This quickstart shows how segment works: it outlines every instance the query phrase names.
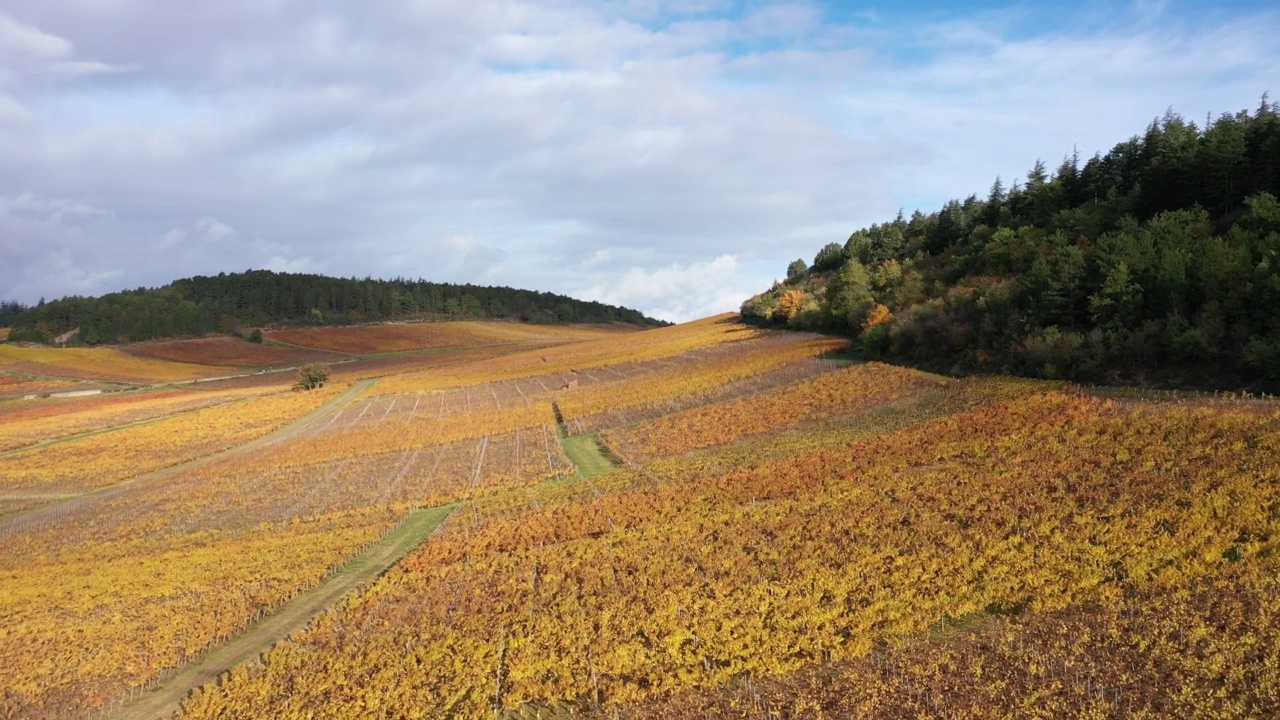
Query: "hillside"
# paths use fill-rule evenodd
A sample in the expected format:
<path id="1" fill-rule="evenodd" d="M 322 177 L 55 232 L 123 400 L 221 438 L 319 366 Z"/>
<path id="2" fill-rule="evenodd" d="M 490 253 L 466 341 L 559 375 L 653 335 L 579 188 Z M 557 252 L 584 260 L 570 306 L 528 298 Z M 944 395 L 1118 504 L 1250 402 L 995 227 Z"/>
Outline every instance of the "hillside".
<path id="1" fill-rule="evenodd" d="M 606 326 L 550 325 L 463 321 L 304 328 L 268 332 L 264 342 L 252 342 L 238 337 L 222 336 L 141 342 L 117 347 L 50 348 L 31 344 L 0 344 L 0 400 L 31 395 L 132 391 L 165 386 L 198 383 L 202 389 L 269 387 L 282 383 L 297 366 L 314 361 L 330 362 L 333 376 L 347 381 L 393 374 L 402 370 L 455 365 L 573 342 L 613 337 L 638 331 L 637 326 L 620 324 Z"/>
<path id="2" fill-rule="evenodd" d="M 440 717 L 470 718 L 1163 717 L 1273 717 L 1280 709 L 1280 614 L 1275 543 L 1280 534 L 1280 402 L 1272 399 L 1100 389 L 1009 377 L 947 378 L 908 368 L 848 361 L 846 339 L 748 326 L 730 315 L 638 333 L 545 326 L 539 343 L 433 348 L 332 364 L 334 382 L 319 391 L 288 392 L 293 373 L 262 373 L 227 381 L 133 388 L 82 399 L 0 400 L 0 659 L 0 716 L 34 718 Z M 81 362 L 85 349 L 17 349 L 46 354 L 38 378 L 74 383 L 87 368 L 115 382 L 211 375 L 226 370 L 122 352 Z M 307 338 L 319 352 L 395 347 L 406 338 L 389 326 L 318 329 Z"/>
<path id="3" fill-rule="evenodd" d="M 868 355 L 946 373 L 1006 373 L 1097 382 L 1227 389 L 1280 390 L 1280 112 L 1265 96 L 1256 111 L 1222 115 L 1200 127 L 1171 112 L 1134 137 L 1082 163 L 1073 153 L 1052 173 L 1039 161 L 1023 181 L 1006 186 L 998 177 L 987 196 L 953 200 L 933 214 L 916 213 L 854 232 L 846 241 L 821 247 L 811 264 L 800 258 L 787 269 L 787 279 L 742 305 L 743 317 L 765 324 L 840 333 L 856 339 Z"/>
<path id="4" fill-rule="evenodd" d="M 508 288 L 437 283 L 420 280 L 348 279 L 260 270 L 181 279 L 159 288 L 130 290 L 97 297 L 69 297 L 28 307 L 12 302 L 0 303 L 0 326 L 11 326 L 10 340 L 48 343 L 60 335 L 77 329 L 75 341 L 86 345 L 109 344 L 212 333 L 244 333 L 244 328 L 266 326 L 320 326 L 406 320 L 506 320 L 538 324 L 559 323 L 628 324 L 646 328 L 665 325 L 634 310 L 555 294 Z"/>

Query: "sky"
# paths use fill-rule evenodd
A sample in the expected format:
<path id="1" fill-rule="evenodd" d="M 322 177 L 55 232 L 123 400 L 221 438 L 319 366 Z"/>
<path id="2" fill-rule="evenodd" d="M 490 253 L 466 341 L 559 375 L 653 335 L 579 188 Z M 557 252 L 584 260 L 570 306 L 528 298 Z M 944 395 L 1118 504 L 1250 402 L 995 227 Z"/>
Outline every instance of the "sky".
<path id="1" fill-rule="evenodd" d="M 1084 158 L 1137 134 L 1169 108 L 1192 120 L 1255 107 L 1264 91 L 1280 97 L 1280 8 L 1269 2 L 885 2 L 723 2 L 719 0 L 382 0 L 225 0 L 205 4 L 154 0 L 6 0 L 0 7 L 0 298 L 25 302 L 164 284 L 177 278 L 256 269 L 523 287 L 634 307 L 664 320 L 681 321 L 732 310 L 785 274 L 786 264 L 869 224 L 987 191 L 997 175 L 1010 185 L 1042 158 L 1051 169 L 1076 147 Z"/>

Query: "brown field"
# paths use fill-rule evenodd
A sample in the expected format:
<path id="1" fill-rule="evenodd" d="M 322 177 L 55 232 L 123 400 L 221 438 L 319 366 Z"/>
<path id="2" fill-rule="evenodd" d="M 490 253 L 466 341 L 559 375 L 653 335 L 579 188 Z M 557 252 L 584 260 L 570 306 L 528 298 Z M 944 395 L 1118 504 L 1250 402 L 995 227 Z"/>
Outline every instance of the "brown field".
<path id="1" fill-rule="evenodd" d="M 19 346 L 4 344 L 0 346 L 0 371 L 64 379 L 93 380 L 131 384 L 157 384 L 186 381 L 228 375 L 238 372 L 237 368 L 197 365 L 135 356 L 116 348 L 58 348 Z"/>
<path id="2" fill-rule="evenodd" d="M 369 325 L 342 327 L 305 328 L 269 331 L 264 335 L 271 340 L 300 346 L 356 355 L 361 355 L 527 342 L 567 342 L 594 339 L 636 331 L 633 326 L 553 326 L 512 323 L 463 321 L 454 322 Z"/>
<path id="3" fill-rule="evenodd" d="M 169 361 L 204 365 L 261 368 L 295 366 L 316 360 L 332 359 L 334 355 L 324 352 L 276 345 L 252 343 L 238 338 L 223 336 L 170 341 L 138 343 L 126 346 L 125 350 L 131 354 Z"/>

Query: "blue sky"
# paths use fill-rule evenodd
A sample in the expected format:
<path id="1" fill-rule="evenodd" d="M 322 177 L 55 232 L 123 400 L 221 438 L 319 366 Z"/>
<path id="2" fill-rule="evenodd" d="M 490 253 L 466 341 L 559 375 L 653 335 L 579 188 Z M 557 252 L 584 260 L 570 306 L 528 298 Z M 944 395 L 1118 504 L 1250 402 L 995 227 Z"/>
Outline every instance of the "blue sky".
<path id="1" fill-rule="evenodd" d="M 905 209 L 934 210 L 949 198 L 985 193 L 997 174 L 1011 182 L 1042 157 L 1052 168 L 1075 146 L 1087 157 L 1137 133 L 1169 107 L 1191 119 L 1254 107 L 1264 90 L 1280 95 L 1280 12 L 1267 3 L 887 3 L 445 0 L 389 0 L 378 3 L 234 0 L 200 4 L 137 0 L 9 0 L 0 11 L 0 297 L 25 300 L 160 284 L 179 277 L 259 267 L 344 275 L 401 276 L 526 287 L 635 306 L 666 319 L 683 320 L 732 309 L 783 273 L 786 263 Z"/>

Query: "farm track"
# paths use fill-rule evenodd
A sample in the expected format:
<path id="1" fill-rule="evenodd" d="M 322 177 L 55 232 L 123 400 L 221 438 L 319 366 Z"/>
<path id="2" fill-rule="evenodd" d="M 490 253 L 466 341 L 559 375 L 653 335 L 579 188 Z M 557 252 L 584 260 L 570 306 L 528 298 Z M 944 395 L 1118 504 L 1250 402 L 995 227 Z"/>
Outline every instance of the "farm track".
<path id="1" fill-rule="evenodd" d="M 303 593 L 273 614 L 252 625 L 240 634 L 191 663 L 155 689 L 144 694 L 135 702 L 108 717 L 118 720 L 152 720 L 171 716 L 180 709 L 182 701 L 195 689 L 214 681 L 224 673 L 242 663 L 261 656 L 291 633 L 305 627 L 312 619 L 337 603 L 350 592 L 379 577 L 426 540 L 455 509 L 456 505 L 414 510 L 402 524 L 390 532 L 367 552 L 354 558 L 339 571 L 323 580 L 317 587 Z"/>
<path id="2" fill-rule="evenodd" d="M 189 469 L 244 453 L 288 437 L 339 411 L 361 394 L 377 383 L 376 379 L 358 380 L 348 390 L 316 409 L 286 425 L 246 443 L 218 452 L 131 478 L 118 483 L 83 493 L 64 495 L 57 501 L 18 511 L 0 518 L 0 538 L 20 523 L 38 523 L 43 516 L 58 517 L 70 508 L 68 503 L 87 503 L 99 498 L 112 496 L 129 487 L 166 477 L 176 472 Z M 18 492 L 4 497 L 12 499 L 20 499 L 27 496 Z"/>

